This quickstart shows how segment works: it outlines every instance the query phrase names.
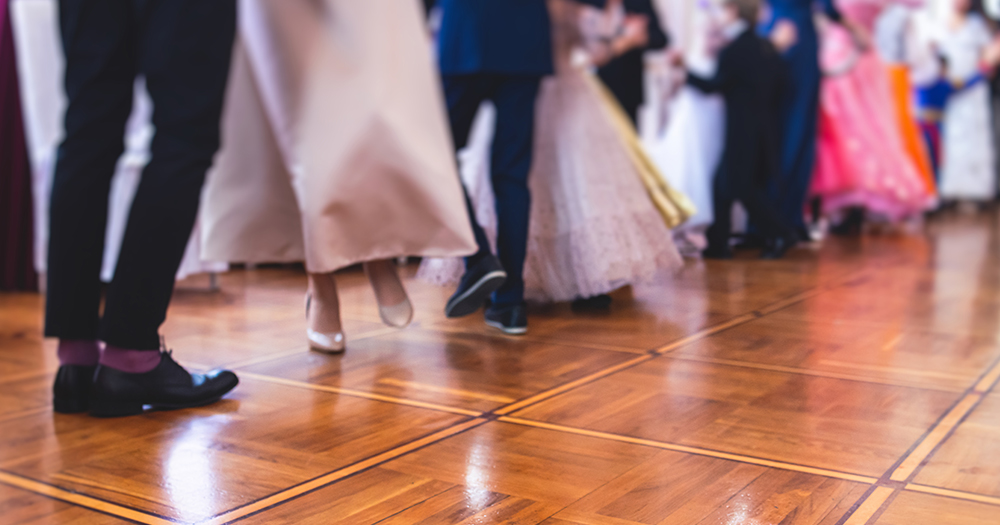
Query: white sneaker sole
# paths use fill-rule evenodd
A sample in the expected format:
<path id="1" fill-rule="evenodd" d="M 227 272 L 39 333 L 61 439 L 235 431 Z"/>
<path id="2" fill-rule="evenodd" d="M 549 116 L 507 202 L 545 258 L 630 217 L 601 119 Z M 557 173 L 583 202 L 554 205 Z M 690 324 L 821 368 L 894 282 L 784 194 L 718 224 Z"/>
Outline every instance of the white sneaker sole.
<path id="1" fill-rule="evenodd" d="M 508 335 L 525 335 L 528 331 L 527 327 L 510 328 L 505 326 L 501 323 L 496 322 L 487 320 L 486 323 L 489 326 L 495 328 Z"/>

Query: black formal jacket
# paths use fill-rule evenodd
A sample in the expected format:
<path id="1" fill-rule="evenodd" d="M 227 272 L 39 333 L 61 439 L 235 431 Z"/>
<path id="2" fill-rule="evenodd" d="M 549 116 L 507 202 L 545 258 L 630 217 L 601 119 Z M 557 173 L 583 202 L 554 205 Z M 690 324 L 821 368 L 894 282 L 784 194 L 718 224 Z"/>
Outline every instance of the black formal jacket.
<path id="1" fill-rule="evenodd" d="M 689 73 L 688 84 L 706 93 L 720 93 L 726 102 L 726 125 L 723 154 L 717 176 L 740 177 L 742 181 L 752 180 L 761 184 L 780 169 L 780 140 L 778 128 L 779 104 L 786 81 L 786 73 L 781 57 L 770 41 L 757 35 L 750 27 L 723 49 L 719 56 L 716 74 L 713 78 L 705 78 Z"/>
<path id="2" fill-rule="evenodd" d="M 624 0 L 624 7 L 627 13 L 645 15 L 649 20 L 648 34 L 649 41 L 646 47 L 629 51 L 606 64 L 598 70 L 598 75 L 634 120 L 637 109 L 642 105 L 645 99 L 644 68 L 644 55 L 646 51 L 664 49 L 669 43 L 669 38 L 662 28 L 659 18 L 651 0 Z M 603 7 L 604 0 L 597 2 L 589 2 Z"/>

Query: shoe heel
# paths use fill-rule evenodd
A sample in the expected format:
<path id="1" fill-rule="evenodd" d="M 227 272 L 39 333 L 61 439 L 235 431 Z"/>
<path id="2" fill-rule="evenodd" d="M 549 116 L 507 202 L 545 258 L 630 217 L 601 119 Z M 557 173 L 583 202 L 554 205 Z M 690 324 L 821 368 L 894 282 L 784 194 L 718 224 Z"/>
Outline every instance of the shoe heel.
<path id="1" fill-rule="evenodd" d="M 74 414 L 87 412 L 89 407 L 88 399 L 72 398 L 54 398 L 53 403 L 54 412 L 65 414 Z"/>
<path id="2" fill-rule="evenodd" d="M 94 417 L 121 417 L 141 414 L 143 411 L 143 405 L 140 401 L 105 399 L 106 400 L 96 399 L 91 399 L 90 404 L 90 415 Z"/>

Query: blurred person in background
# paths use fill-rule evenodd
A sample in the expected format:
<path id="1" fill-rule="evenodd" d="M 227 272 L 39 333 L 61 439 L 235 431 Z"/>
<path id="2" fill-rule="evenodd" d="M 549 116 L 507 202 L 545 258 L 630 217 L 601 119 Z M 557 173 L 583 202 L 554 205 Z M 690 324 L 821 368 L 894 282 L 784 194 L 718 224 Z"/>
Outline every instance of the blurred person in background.
<path id="1" fill-rule="evenodd" d="M 449 141 L 446 114 L 420 3 L 416 0 L 246 0 L 240 3 L 240 33 L 225 126 L 227 142 L 205 192 L 204 239 L 206 259 L 236 262 L 280 262 L 305 260 L 308 276 L 306 340 L 313 351 L 338 354 L 347 348 L 335 271 L 361 262 L 374 292 L 382 322 L 395 328 L 409 325 L 415 312 L 394 264 L 400 256 L 463 256 L 475 251 Z"/>
<path id="2" fill-rule="evenodd" d="M 536 100 L 542 78 L 553 73 L 551 21 L 545 0 L 437 0 L 442 17 L 438 34 L 438 61 L 443 83 L 455 151 L 466 147 L 475 117 L 482 103 L 490 100 L 496 109 L 496 123 L 490 158 L 490 171 L 496 202 L 498 234 L 495 256 L 484 231 L 475 219 L 476 214 L 466 194 L 467 218 L 474 232 L 479 251 L 466 259 L 466 272 L 446 306 L 445 314 L 452 318 L 468 316 L 478 311 L 489 301 L 485 317 L 487 323 L 508 334 L 525 334 L 528 326 L 523 273 L 527 247 L 531 201 L 528 178 L 532 162 Z"/>
<path id="3" fill-rule="evenodd" d="M 815 166 L 818 124 L 821 72 L 819 62 L 819 39 L 814 21 L 815 7 L 819 7 L 830 21 L 845 24 L 859 42 L 867 42 L 866 34 L 843 20 L 832 0 L 770 0 L 770 17 L 761 28 L 765 34 L 771 34 L 777 24 L 785 20 L 795 25 L 797 42 L 782 54 L 789 71 L 789 82 L 781 103 L 781 141 L 780 171 L 771 184 L 771 196 L 777 205 L 782 220 L 786 226 L 793 229 L 801 241 L 810 241 L 811 234 L 805 223 L 805 205 Z"/>
<path id="4" fill-rule="evenodd" d="M 778 52 L 794 45 L 796 37 L 794 25 L 787 23 L 776 24 L 769 40 L 758 36 L 755 26 L 761 9 L 760 0 L 722 0 L 714 9 L 715 22 L 726 43 L 719 52 L 717 69 L 711 77 L 702 77 L 690 71 L 687 76 L 688 84 L 705 93 L 720 93 L 725 101 L 725 124 L 723 154 L 713 180 L 713 198 L 714 222 L 707 232 L 708 246 L 703 253 L 705 258 L 726 259 L 733 258 L 730 243 L 733 204 L 740 201 L 765 240 L 761 259 L 780 259 L 795 242 L 795 233 L 781 221 L 764 189 L 768 181 L 778 170 L 778 113 L 786 82 L 785 66 Z M 673 59 L 682 63 L 683 57 L 679 54 Z"/>
<path id="5" fill-rule="evenodd" d="M 948 100 L 944 114 L 940 184 L 940 196 L 944 200 L 980 203 L 992 200 L 996 194 L 995 145 L 988 83 L 979 83 L 952 95 Z M 994 36 L 979 4 L 971 0 L 952 0 L 950 15 L 938 18 L 932 40 L 937 49 L 948 63 L 948 77 L 959 80 L 971 78 L 982 69 Z"/>
<path id="6" fill-rule="evenodd" d="M 598 76 L 614 95 L 631 120 L 634 126 L 638 124 L 638 113 L 646 98 L 645 87 L 645 64 L 644 57 L 646 52 L 665 49 L 671 41 L 664 30 L 657 12 L 651 0 L 621 0 L 608 3 L 613 10 L 611 24 L 618 28 L 624 27 L 623 20 L 628 17 L 644 20 L 646 27 L 646 39 L 626 51 L 612 57 L 609 61 L 598 68 Z M 587 2 L 599 8 L 605 5 L 604 0 L 587 0 Z M 604 35 L 604 42 L 609 46 L 618 35 Z"/>
<path id="7" fill-rule="evenodd" d="M 620 0 L 610 0 L 603 10 L 569 0 L 548 0 L 553 32 L 555 75 L 542 80 L 535 122 L 534 159 L 528 183 L 532 194 L 531 214 L 525 270 L 525 293 L 528 300 L 545 303 L 573 301 L 574 310 L 607 310 L 612 299 L 606 293 L 631 285 L 649 281 L 682 264 L 671 238 L 670 229 L 684 221 L 694 211 L 687 199 L 667 186 L 645 155 L 629 117 L 589 68 L 644 45 L 648 21 L 639 15 L 614 20 Z M 489 146 L 497 115 L 490 105 L 479 112 L 466 152 L 462 156 L 462 174 L 482 227 L 490 240 L 496 238 L 496 218 L 489 169 Z M 444 284 L 454 281 L 460 273 L 458 260 L 426 260 L 419 275 L 428 281 Z M 607 29 L 617 22 L 627 27 L 609 32 L 617 37 L 606 41 Z"/>
<path id="8" fill-rule="evenodd" d="M 863 46 L 842 26 L 830 24 L 823 31 L 822 62 L 825 75 L 821 85 L 820 124 L 817 164 L 811 188 L 812 195 L 821 198 L 823 212 L 835 222 L 832 232 L 840 234 L 860 234 L 865 217 L 893 225 L 918 216 L 933 206 L 935 199 L 933 185 L 909 150 L 891 87 L 888 66 L 871 46 Z M 869 33 L 873 31 L 878 15 L 890 4 L 884 0 L 837 0 L 837 6 L 845 21 Z"/>

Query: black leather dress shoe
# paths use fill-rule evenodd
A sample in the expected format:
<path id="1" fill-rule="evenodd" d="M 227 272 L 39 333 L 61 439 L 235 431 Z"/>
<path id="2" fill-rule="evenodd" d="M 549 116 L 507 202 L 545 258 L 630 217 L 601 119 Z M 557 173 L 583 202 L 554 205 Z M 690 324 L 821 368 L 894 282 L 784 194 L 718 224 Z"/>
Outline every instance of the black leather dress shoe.
<path id="1" fill-rule="evenodd" d="M 784 237 L 779 237 L 779 238 L 768 241 L 767 245 L 761 253 L 760 258 L 766 260 L 773 260 L 780 259 L 796 244 L 795 241 Z"/>
<path id="2" fill-rule="evenodd" d="M 733 258 L 733 253 L 731 249 L 727 247 L 716 247 L 710 246 L 702 252 L 703 258 L 708 259 L 728 260 Z"/>
<path id="3" fill-rule="evenodd" d="M 766 241 L 763 236 L 752 233 L 744 234 L 733 248 L 736 250 L 752 250 L 761 249 L 766 246 Z"/>
<path id="4" fill-rule="evenodd" d="M 488 308 L 485 314 L 486 325 L 496 328 L 509 335 L 522 335 L 527 333 L 527 310 L 525 305 L 521 304 L 513 306 L 503 307 L 492 306 Z"/>
<path id="5" fill-rule="evenodd" d="M 613 301 L 610 295 L 605 294 L 602 294 L 591 297 L 585 298 L 579 298 L 573 301 L 570 308 L 575 312 L 601 312 L 609 310 Z"/>
<path id="6" fill-rule="evenodd" d="M 97 366 L 63 365 L 58 370 L 53 388 L 53 403 L 55 412 L 69 414 L 86 412 L 89 407 L 89 398 Z"/>
<path id="7" fill-rule="evenodd" d="M 447 317 L 452 318 L 464 317 L 476 312 L 485 304 L 490 295 L 501 287 L 506 280 L 507 275 L 498 259 L 491 255 L 484 258 L 466 271 L 455 294 L 448 301 L 445 311 Z"/>
<path id="8" fill-rule="evenodd" d="M 119 417 L 143 413 L 145 406 L 161 410 L 189 408 L 207 405 L 218 401 L 239 383 L 237 376 L 231 371 L 213 371 L 206 374 L 191 374 L 173 360 L 170 352 L 163 352 L 158 366 L 148 373 L 128 373 L 104 366 L 99 366 L 96 373 L 90 398 L 90 415 L 97 417 Z"/>

